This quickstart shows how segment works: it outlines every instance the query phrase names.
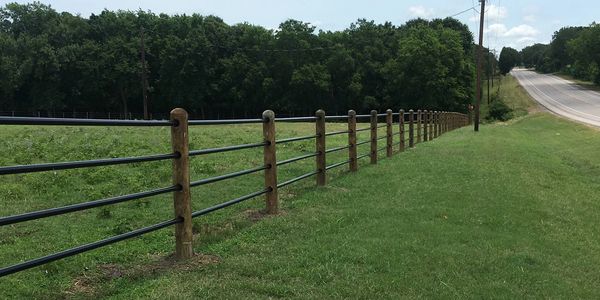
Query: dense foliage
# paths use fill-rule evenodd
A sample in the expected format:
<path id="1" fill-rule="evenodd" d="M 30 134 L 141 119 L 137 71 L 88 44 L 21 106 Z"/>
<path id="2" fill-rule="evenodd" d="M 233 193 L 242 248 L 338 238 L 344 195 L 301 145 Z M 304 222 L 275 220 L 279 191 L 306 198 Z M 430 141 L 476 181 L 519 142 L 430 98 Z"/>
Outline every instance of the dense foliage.
<path id="1" fill-rule="evenodd" d="M 229 25 L 215 16 L 157 14 L 141 11 L 104 11 L 86 18 L 54 10 L 38 2 L 24 5 L 12 3 L 0 9 L 0 110 L 59 112 L 85 111 L 142 112 L 142 93 L 141 32 L 144 31 L 150 110 L 154 112 L 168 112 L 173 106 L 182 106 L 198 117 L 236 117 L 256 114 L 267 108 L 283 113 L 311 113 L 320 107 L 331 113 L 341 113 L 350 108 L 365 111 L 372 109 L 417 107 L 427 109 L 463 110 L 473 97 L 474 69 L 472 35 L 467 26 L 452 18 L 427 21 L 418 18 L 398 27 L 389 23 L 379 24 L 361 19 L 342 32 L 317 31 L 310 24 L 294 20 L 284 21 L 276 31 L 245 23 Z"/>
<path id="2" fill-rule="evenodd" d="M 564 72 L 577 78 L 592 81 L 600 85 L 600 25 L 594 23 L 587 27 L 565 27 L 554 33 L 552 41 L 549 45 L 538 44 L 524 48 L 521 52 L 523 56 L 523 62 L 526 66 L 542 72 Z"/>
<path id="3" fill-rule="evenodd" d="M 499 59 L 499 69 L 501 74 L 505 75 L 510 72 L 512 68 L 520 64 L 521 62 L 521 57 L 520 53 L 516 50 L 510 47 L 503 47 L 500 54 Z"/>

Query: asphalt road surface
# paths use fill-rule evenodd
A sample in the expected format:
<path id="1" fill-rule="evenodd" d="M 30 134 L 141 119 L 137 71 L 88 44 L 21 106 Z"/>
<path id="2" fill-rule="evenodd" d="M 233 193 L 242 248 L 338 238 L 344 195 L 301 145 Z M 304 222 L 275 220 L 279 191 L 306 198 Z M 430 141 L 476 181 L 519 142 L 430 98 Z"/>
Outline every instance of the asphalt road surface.
<path id="1" fill-rule="evenodd" d="M 523 69 L 513 69 L 511 73 L 520 83 L 531 96 L 543 106 L 549 110 L 561 116 L 591 125 L 600 127 L 600 93 L 583 88 L 576 84 L 553 75 L 545 75 Z"/>

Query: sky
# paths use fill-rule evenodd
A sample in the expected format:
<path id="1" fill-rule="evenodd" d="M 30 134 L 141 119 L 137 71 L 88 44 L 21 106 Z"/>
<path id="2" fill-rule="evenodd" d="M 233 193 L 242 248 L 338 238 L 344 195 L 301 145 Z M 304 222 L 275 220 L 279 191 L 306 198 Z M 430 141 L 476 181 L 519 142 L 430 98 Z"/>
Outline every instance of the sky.
<path id="1" fill-rule="evenodd" d="M 66 11 L 86 17 L 93 13 L 97 14 L 104 9 L 115 10 L 149 10 L 155 13 L 182 14 L 198 13 L 204 15 L 212 14 L 220 17 L 229 24 L 246 22 L 274 29 L 283 21 L 290 18 L 309 22 L 321 30 L 343 30 L 359 18 L 381 22 L 389 21 L 398 26 L 409 20 L 418 17 L 427 19 L 448 17 L 463 11 L 467 11 L 454 17 L 469 25 L 477 42 L 479 27 L 479 0 L 432 0 L 416 1 L 394 0 L 301 0 L 296 1 L 286 0 L 169 0 L 99 0 L 93 1 L 71 0 L 40 0 L 59 11 Z M 555 31 L 566 26 L 583 26 L 600 21 L 600 1 L 571 0 L 567 1 L 541 0 L 487 0 L 484 40 L 484 46 L 500 51 L 503 45 L 519 49 L 535 43 L 549 43 Z M 2 6 L 10 2 L 26 3 L 31 1 L 0 0 Z"/>

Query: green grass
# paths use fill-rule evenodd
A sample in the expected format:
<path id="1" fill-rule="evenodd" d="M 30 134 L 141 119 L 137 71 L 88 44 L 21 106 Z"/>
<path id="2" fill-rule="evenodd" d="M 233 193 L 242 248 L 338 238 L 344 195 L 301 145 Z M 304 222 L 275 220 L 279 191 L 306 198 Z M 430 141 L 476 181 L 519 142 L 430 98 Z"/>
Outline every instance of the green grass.
<path id="1" fill-rule="evenodd" d="M 515 118 L 521 117 L 527 115 L 530 111 L 535 110 L 538 106 L 530 97 L 528 93 L 524 89 L 512 75 L 508 74 L 505 76 L 500 76 L 496 78 L 494 88 L 490 90 L 490 94 L 493 95 L 497 93 L 502 101 L 508 105 L 512 110 L 512 117 Z M 487 89 L 483 89 L 484 94 L 482 100 L 481 115 L 485 121 L 489 115 L 489 106 L 487 103 Z"/>
<path id="2" fill-rule="evenodd" d="M 503 123 L 485 124 L 477 134 L 464 127 L 372 166 L 363 162 L 357 174 L 337 170 L 326 187 L 315 188 L 313 179 L 282 190 L 282 215 L 254 220 L 254 212 L 264 206 L 262 198 L 195 220 L 197 258 L 177 264 L 168 259 L 174 243 L 171 228 L 0 279 L 0 295 L 4 298 L 256 298 L 599 298 L 600 254 L 598 216 L 600 209 L 597 193 L 600 187 L 599 132 L 541 112 Z M 0 228 L 0 264 L 5 265 L 133 229 L 172 217 L 171 198 L 160 197 L 87 211 Z M 170 184 L 169 162 L 1 177 L 0 214 L 5 215 Z M 1 165 L 169 152 L 168 129 L 138 129 L 2 127 Z M 205 177 L 261 164 L 260 149 L 192 159 L 193 178 Z M 257 141 L 261 129 L 255 126 L 220 127 L 194 128 L 190 136 L 194 149 Z M 263 179 L 258 175 L 194 190 L 195 210 L 259 189 Z M 279 124 L 280 137 L 311 134 L 315 128 L 306 124 Z M 280 181 L 310 171 L 313 160 L 280 169 Z M 282 159 L 313 151 L 312 142 L 282 146 Z M 344 144 L 344 137 L 328 140 L 330 147 Z M 344 152 L 329 160 L 330 164 L 345 159 Z M 330 130 L 343 129 L 342 124 L 331 126 Z"/>

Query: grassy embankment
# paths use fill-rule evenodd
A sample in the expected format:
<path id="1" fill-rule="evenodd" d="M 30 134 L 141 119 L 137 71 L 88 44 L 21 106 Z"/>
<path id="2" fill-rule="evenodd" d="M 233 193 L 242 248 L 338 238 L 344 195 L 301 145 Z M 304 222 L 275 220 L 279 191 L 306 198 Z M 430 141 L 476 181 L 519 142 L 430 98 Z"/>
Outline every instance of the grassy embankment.
<path id="1" fill-rule="evenodd" d="M 438 298 L 599 298 L 600 254 L 598 215 L 600 211 L 600 159 L 596 154 L 600 145 L 599 132 L 540 112 L 506 122 L 484 125 L 478 135 L 466 127 L 372 166 L 362 165 L 358 173 L 334 177 L 327 187 L 315 188 L 312 180 L 283 191 L 283 215 L 256 221 L 246 210 L 262 207 L 262 198 L 196 221 L 198 257 L 188 263 L 174 265 L 166 258 L 172 250 L 172 233 L 169 229 L 1 279 L 0 292 L 8 297 L 35 297 L 194 298 L 257 298 L 280 297 L 303 298 L 396 298 L 400 296 Z M 117 233 L 171 217 L 171 204 L 168 196 L 44 220 L 1 229 L 0 261 L 2 265 Z M 169 184 L 169 163 L 155 163 L 148 166 L 136 165 L 1 178 L 0 211 L 3 215 Z M 2 165 L 108 156 L 168 152 L 168 130 L 150 129 L 113 129 L 15 128 L 3 127 L 0 134 L 5 143 L 0 146 Z M 260 131 L 249 127 L 219 127 L 212 130 L 195 129 L 191 136 L 194 148 L 254 141 Z M 194 191 L 194 208 L 204 207 L 250 191 L 262 183 L 259 175 Z M 260 163 L 260 155 L 222 154 L 226 161 L 208 157 L 193 159 L 194 179 Z M 283 125 L 279 133 L 292 135 L 312 133 L 312 125 Z M 298 175 L 310 169 L 309 165 L 282 167 L 282 177 Z M 286 155 L 312 150 L 311 143 L 286 147 Z"/>

